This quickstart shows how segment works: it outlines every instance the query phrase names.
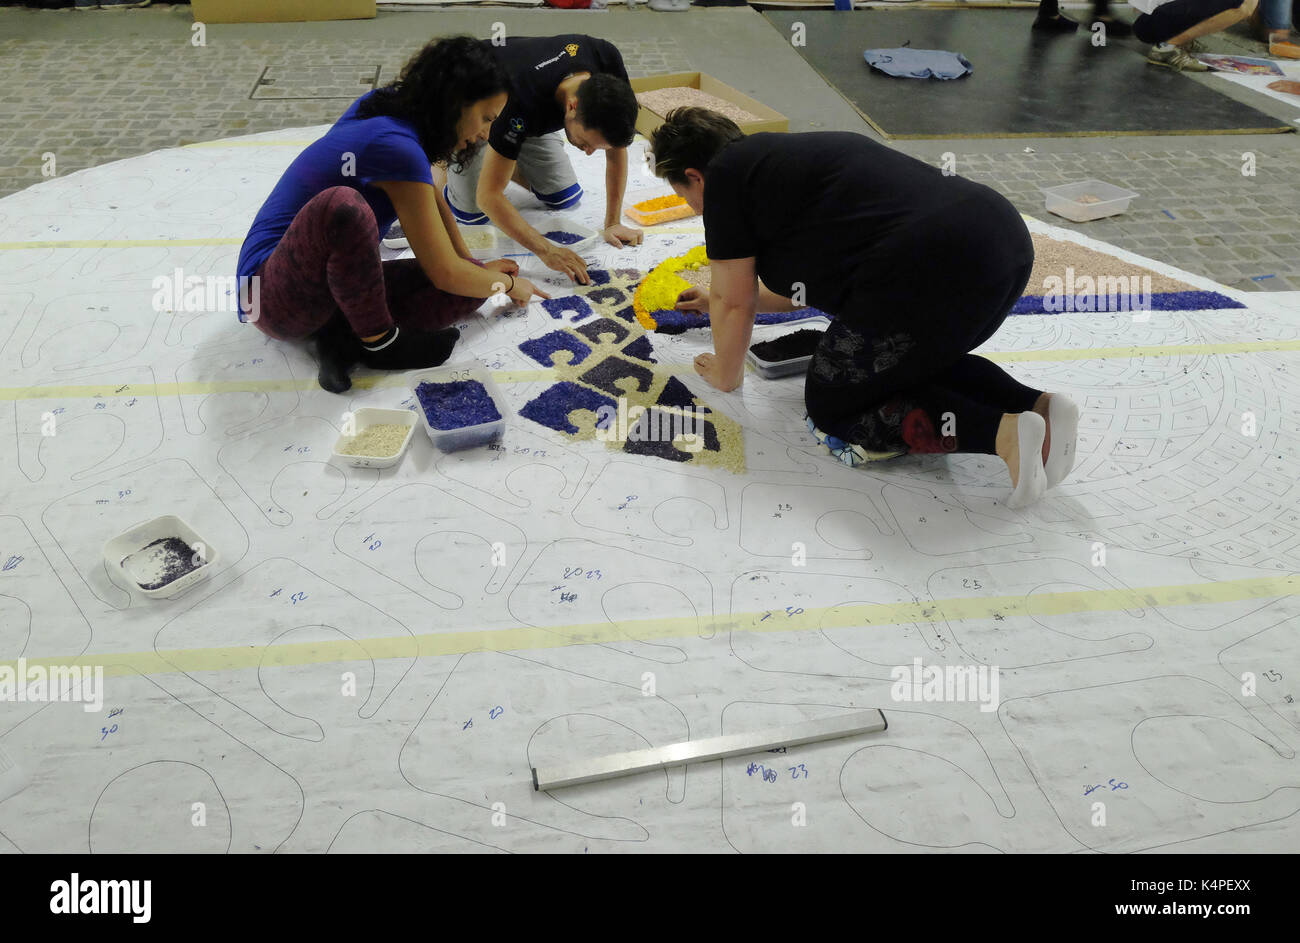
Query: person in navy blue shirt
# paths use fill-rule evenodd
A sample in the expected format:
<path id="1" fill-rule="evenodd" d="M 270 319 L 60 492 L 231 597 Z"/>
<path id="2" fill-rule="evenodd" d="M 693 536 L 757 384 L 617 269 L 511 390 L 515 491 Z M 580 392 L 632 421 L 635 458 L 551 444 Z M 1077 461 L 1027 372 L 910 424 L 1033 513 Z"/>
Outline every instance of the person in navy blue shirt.
<path id="1" fill-rule="evenodd" d="M 490 295 L 503 291 L 519 304 L 533 296 L 550 297 L 518 274 L 518 265 L 503 259 L 482 264 L 473 259 L 443 197 L 433 185 L 431 164 L 462 165 L 481 148 L 508 99 L 508 77 L 482 45 L 469 36 L 434 40 L 408 62 L 396 80 L 357 99 L 323 137 L 306 148 L 290 165 L 257 214 L 240 252 L 237 272 L 242 282 L 256 276 L 258 290 L 243 296 L 257 301 L 240 317 L 280 340 L 314 339 L 320 364 L 319 385 L 334 393 L 351 388 L 350 369 L 359 362 L 371 368 L 397 370 L 438 366 L 448 358 L 460 334 L 451 324 L 479 308 Z M 417 258 L 382 263 L 379 254 L 380 240 L 397 219 Z"/>

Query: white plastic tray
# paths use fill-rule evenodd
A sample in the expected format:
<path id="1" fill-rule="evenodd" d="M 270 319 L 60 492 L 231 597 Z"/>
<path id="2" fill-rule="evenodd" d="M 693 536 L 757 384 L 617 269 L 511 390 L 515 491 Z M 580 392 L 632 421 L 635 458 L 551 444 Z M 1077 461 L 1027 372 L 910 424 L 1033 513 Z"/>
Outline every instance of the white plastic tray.
<path id="1" fill-rule="evenodd" d="M 493 225 L 489 223 L 481 225 L 459 227 L 460 234 L 472 256 L 480 260 L 488 260 L 498 258 L 511 254 L 524 254 L 522 246 L 504 234 Z M 401 227 L 400 222 L 395 222 L 382 242 L 384 247 L 393 250 L 409 250 L 409 243 Z"/>
<path id="2" fill-rule="evenodd" d="M 343 463 L 356 467 L 386 468 L 397 464 L 405 454 L 420 420 L 413 410 L 405 409 L 389 409 L 365 407 L 357 410 L 354 415 L 355 430 L 358 436 L 370 426 L 388 424 L 407 426 L 407 433 L 397 453 L 386 457 L 345 454 L 341 450 L 357 436 L 344 435 L 339 438 L 333 448 L 333 455 Z"/>
<path id="3" fill-rule="evenodd" d="M 184 520 L 174 515 L 166 515 L 137 525 L 106 543 L 103 552 L 108 569 L 114 580 L 147 597 L 165 598 L 179 594 L 207 577 L 220 557 L 217 550 L 205 540 Z M 175 536 L 186 542 L 205 562 L 195 569 L 156 589 L 145 589 L 131 570 L 129 558 L 157 540 Z"/>
<path id="4" fill-rule="evenodd" d="M 560 231 L 569 232 L 583 237 L 582 241 L 568 246 L 562 246 L 580 254 L 587 251 L 596 245 L 600 239 L 600 233 L 587 225 L 565 216 L 553 216 L 548 214 L 543 222 L 535 224 L 537 231 L 544 236 L 547 232 Z"/>
<path id="5" fill-rule="evenodd" d="M 780 361 L 767 361 L 760 358 L 751 350 L 747 350 L 746 359 L 760 375 L 767 379 L 773 379 L 805 372 L 812 359 L 812 355 Z M 776 325 L 755 326 L 755 332 L 762 330 L 765 334 L 757 339 L 751 338 L 751 348 L 755 344 L 775 340 L 800 329 L 811 328 L 826 330 L 830 324 L 830 320 L 824 316 L 813 316 Z"/>
<path id="6" fill-rule="evenodd" d="M 500 436 L 503 432 L 508 412 L 504 399 L 486 368 L 476 363 L 462 363 L 416 372 L 409 375 L 408 382 L 414 396 L 415 408 L 434 446 L 444 452 L 452 452 L 487 444 Z M 501 418 L 490 422 L 455 429 L 439 430 L 432 426 L 420 402 L 416 389 L 421 382 L 444 383 L 467 380 L 477 381 L 482 384 L 493 401 Z"/>
<path id="7" fill-rule="evenodd" d="M 665 182 L 661 187 L 641 190 L 624 196 L 624 216 L 633 221 L 636 226 L 651 226 L 666 225 L 670 223 L 680 223 L 697 215 L 688 207 L 684 207 L 684 213 L 676 218 L 657 223 L 644 223 L 632 214 L 636 204 L 661 197 L 676 196 L 675 191 Z"/>
<path id="8" fill-rule="evenodd" d="M 1133 198 L 1140 196 L 1137 192 L 1125 189 L 1094 179 L 1043 189 L 1047 211 L 1076 222 L 1083 222 L 1119 214 L 1125 211 Z M 1099 202 L 1079 202 L 1079 196 L 1093 195 Z"/>

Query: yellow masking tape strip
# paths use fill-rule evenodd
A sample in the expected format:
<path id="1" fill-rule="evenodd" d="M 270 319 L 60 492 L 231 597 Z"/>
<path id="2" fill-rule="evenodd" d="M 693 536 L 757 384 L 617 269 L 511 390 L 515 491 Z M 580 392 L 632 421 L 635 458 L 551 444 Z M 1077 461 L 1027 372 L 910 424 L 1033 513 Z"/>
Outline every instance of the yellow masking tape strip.
<path id="1" fill-rule="evenodd" d="M 0 250 L 23 250 L 51 248 L 56 249 L 109 248 L 196 246 L 241 245 L 245 240 L 241 238 L 199 238 L 160 239 L 62 240 L 13 242 L 0 242 Z"/>
<path id="2" fill-rule="evenodd" d="M 28 666 L 106 665 L 107 676 L 244 669 L 257 667 L 333 663 L 359 660 L 443 656 L 481 651 L 506 652 L 636 640 L 648 641 L 695 637 L 710 628 L 715 632 L 781 632 L 1016 617 L 1036 617 L 1234 602 L 1288 596 L 1300 591 L 1300 573 L 1228 581 L 1139 588 L 1128 590 L 1095 590 L 998 597 L 964 597 L 916 603 L 883 603 L 814 608 L 791 616 L 783 609 L 742 613 L 708 622 L 692 616 L 595 623 L 323 641 L 263 646 L 255 645 L 24 659 Z M 16 670 L 16 661 L 0 662 Z"/>
<path id="3" fill-rule="evenodd" d="M 317 380 L 304 378 L 297 380 L 280 379 L 266 380 L 173 382 L 152 384 L 51 386 L 0 388 L 0 401 L 108 397 L 199 395 L 240 392 L 280 392 L 309 391 L 317 388 Z M 1171 345 L 1000 352 L 984 352 L 979 355 L 995 362 L 1048 362 L 1101 359 L 1134 359 L 1144 357 L 1166 357 L 1300 351 L 1300 339 L 1215 344 Z M 496 371 L 491 374 L 496 382 L 505 384 L 549 381 L 554 377 L 553 369 L 541 369 Z M 404 374 L 389 374 L 384 376 L 358 377 L 353 380 L 354 389 L 399 388 L 405 386 Z M 671 368 L 657 368 L 655 373 L 685 375 L 694 373 L 691 364 Z"/>

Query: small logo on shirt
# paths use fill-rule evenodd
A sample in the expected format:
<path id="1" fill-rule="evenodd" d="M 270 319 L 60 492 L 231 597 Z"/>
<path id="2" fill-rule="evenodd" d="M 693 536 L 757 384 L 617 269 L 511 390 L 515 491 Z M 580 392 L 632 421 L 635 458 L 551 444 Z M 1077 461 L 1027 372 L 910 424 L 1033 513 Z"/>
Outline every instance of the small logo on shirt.
<path id="1" fill-rule="evenodd" d="M 517 117 L 510 119 L 510 126 L 513 131 L 519 133 L 523 133 L 525 126 L 525 122 L 520 118 Z"/>
<path id="2" fill-rule="evenodd" d="M 565 51 L 572 57 L 576 57 L 580 45 L 572 43 L 565 46 Z"/>

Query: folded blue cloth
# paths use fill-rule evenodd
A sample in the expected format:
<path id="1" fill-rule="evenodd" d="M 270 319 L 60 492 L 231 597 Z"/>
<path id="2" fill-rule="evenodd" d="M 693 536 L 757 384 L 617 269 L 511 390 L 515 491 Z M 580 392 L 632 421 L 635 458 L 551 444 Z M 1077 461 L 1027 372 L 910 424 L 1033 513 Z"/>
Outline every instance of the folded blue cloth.
<path id="1" fill-rule="evenodd" d="M 974 71 L 971 63 L 961 54 L 938 50 L 928 50 L 905 48 L 873 49 L 864 51 L 864 58 L 870 66 L 888 74 L 899 77 L 953 79 L 962 77 Z"/>

